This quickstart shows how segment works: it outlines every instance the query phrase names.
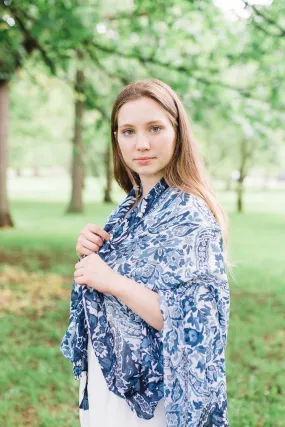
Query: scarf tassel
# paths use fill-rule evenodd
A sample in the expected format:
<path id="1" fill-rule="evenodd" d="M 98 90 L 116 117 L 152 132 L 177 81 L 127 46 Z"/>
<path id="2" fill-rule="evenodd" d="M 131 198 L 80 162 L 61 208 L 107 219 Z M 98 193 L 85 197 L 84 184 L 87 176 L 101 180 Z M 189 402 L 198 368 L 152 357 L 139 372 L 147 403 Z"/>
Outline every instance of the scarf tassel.
<path id="1" fill-rule="evenodd" d="M 79 408 L 85 410 L 89 410 L 88 392 L 88 388 L 87 390 L 88 384 L 88 372 L 86 375 L 86 381 L 84 389 L 83 396 L 82 400 L 79 406 Z"/>

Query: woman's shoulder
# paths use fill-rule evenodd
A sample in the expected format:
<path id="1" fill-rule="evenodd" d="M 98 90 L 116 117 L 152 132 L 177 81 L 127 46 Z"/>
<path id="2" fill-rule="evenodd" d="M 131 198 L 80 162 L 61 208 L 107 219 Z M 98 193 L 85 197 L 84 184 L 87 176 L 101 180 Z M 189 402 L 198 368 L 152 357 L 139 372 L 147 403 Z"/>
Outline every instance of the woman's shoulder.
<path id="1" fill-rule="evenodd" d="M 178 217 L 183 218 L 185 222 L 188 220 L 191 222 L 200 223 L 202 226 L 218 228 L 219 229 L 220 227 L 214 215 L 206 201 L 201 197 L 192 193 L 189 193 L 178 188 L 170 187 L 169 192 L 170 198 L 174 199 L 172 203 L 168 205 L 170 216 L 169 218 L 173 218 Z"/>

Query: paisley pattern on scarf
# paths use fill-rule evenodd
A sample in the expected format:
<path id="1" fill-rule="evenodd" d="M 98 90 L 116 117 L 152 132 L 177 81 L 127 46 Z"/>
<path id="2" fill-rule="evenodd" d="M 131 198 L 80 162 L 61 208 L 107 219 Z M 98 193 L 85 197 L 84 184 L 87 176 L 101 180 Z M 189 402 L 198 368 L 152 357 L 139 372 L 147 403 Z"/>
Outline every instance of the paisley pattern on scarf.
<path id="1" fill-rule="evenodd" d="M 63 355 L 71 361 L 75 378 L 79 379 L 83 371 L 88 372 L 87 346 L 89 332 L 94 350 L 99 362 L 109 390 L 125 400 L 140 418 L 151 419 L 158 402 L 163 397 L 165 402 L 166 427 L 228 427 L 225 355 L 229 317 L 230 296 L 223 255 L 223 242 L 219 225 L 205 202 L 200 198 L 167 185 L 163 177 L 139 203 L 134 209 L 129 211 L 135 202 L 135 188 L 142 194 L 140 186 L 133 188 L 120 205 L 113 210 L 104 228 L 111 236 L 110 241 L 105 241 L 97 254 L 115 271 L 158 293 L 159 301 L 164 323 L 162 331 L 157 331 L 114 296 L 100 293 L 86 286 L 79 286 L 74 281 L 71 296 L 69 325 L 60 347 Z M 88 394 L 86 385 L 85 396 L 79 408 L 88 410 Z"/>

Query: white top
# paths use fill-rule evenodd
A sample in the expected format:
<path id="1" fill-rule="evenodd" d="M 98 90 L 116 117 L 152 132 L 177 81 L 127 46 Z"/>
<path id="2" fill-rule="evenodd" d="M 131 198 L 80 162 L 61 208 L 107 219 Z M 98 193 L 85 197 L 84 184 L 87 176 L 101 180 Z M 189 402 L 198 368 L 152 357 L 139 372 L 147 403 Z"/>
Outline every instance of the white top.
<path id="1" fill-rule="evenodd" d="M 165 427 L 164 399 L 160 400 L 155 411 L 153 419 L 145 420 L 137 417 L 136 413 L 134 413 L 125 400 L 119 397 L 109 390 L 106 383 L 97 358 L 94 352 L 90 338 L 89 337 L 88 342 L 88 389 L 89 411 L 79 409 L 79 414 L 81 427 Z M 82 399 L 86 379 L 86 373 L 83 373 L 84 376 L 80 379 L 79 396 L 79 403 Z"/>

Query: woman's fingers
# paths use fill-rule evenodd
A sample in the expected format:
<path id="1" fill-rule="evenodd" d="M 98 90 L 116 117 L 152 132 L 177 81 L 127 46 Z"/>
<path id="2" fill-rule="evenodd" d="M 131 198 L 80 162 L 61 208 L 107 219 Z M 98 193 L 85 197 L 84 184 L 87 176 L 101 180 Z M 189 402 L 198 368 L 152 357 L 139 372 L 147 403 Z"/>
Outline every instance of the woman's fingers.
<path id="1" fill-rule="evenodd" d="M 76 247 L 76 252 L 79 254 L 84 255 L 88 255 L 91 253 L 97 252 L 99 250 L 100 246 L 97 244 L 93 243 L 86 239 L 82 239 L 78 240 Z"/>
<path id="2" fill-rule="evenodd" d="M 84 269 L 82 268 L 78 269 L 76 269 L 74 273 L 74 277 L 79 277 L 84 275 Z"/>
<path id="3" fill-rule="evenodd" d="M 88 255 L 92 254 L 97 251 L 93 251 L 83 247 L 79 247 L 79 249 L 76 249 L 76 252 L 79 258 L 82 258 L 83 255 Z"/>
<path id="4" fill-rule="evenodd" d="M 88 231 L 85 231 L 85 233 L 80 235 L 78 239 L 78 245 L 82 247 L 84 247 L 93 251 L 97 251 L 99 248 L 99 247 L 103 245 L 103 241 L 101 237 L 92 233 Z"/>
<path id="5" fill-rule="evenodd" d="M 99 227 L 95 224 L 88 223 L 90 224 L 87 224 L 86 228 L 93 233 L 102 237 L 102 239 L 109 240 L 111 236 L 110 235 L 109 233 L 108 233 L 104 230 Z M 82 232 L 84 230 L 83 228 Z"/>
<path id="6" fill-rule="evenodd" d="M 92 243 L 94 243 L 98 245 L 98 246 L 102 246 L 104 242 L 103 241 L 103 240 L 99 235 L 95 234 L 92 232 L 88 230 L 87 230 L 83 233 L 83 237 Z"/>
<path id="7" fill-rule="evenodd" d="M 104 243 L 103 239 L 109 240 L 111 236 L 106 231 L 101 229 L 101 228 L 94 224 L 87 224 L 81 231 L 77 242 L 76 251 L 77 255 L 81 258 L 84 255 L 88 255 L 92 253 L 97 252 Z"/>

